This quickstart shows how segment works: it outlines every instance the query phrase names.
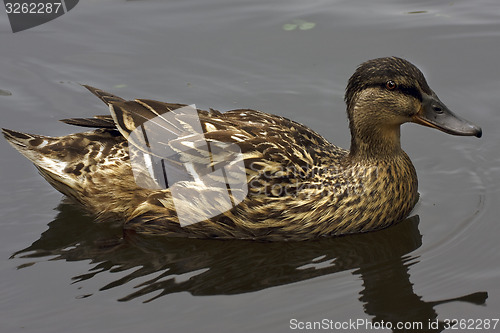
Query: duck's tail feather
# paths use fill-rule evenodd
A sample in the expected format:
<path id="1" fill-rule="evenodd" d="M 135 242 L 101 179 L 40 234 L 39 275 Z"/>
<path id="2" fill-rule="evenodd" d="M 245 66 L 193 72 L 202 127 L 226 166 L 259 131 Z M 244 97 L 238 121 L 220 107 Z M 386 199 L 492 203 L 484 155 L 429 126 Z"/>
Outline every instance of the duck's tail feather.
<path id="1" fill-rule="evenodd" d="M 2 133 L 7 141 L 17 150 L 24 155 L 33 162 L 33 156 L 36 151 L 46 146 L 51 142 L 54 138 L 47 137 L 39 135 L 24 133 L 2 128 Z"/>
<path id="2" fill-rule="evenodd" d="M 60 121 L 67 124 L 84 127 L 97 128 L 106 128 L 113 129 L 117 127 L 111 115 L 107 116 L 94 116 L 94 118 L 77 118 L 61 119 Z"/>
<path id="3" fill-rule="evenodd" d="M 86 88 L 101 100 L 106 104 L 108 105 L 119 102 L 124 102 L 126 101 L 122 98 L 97 88 L 87 85 L 81 85 Z"/>
<path id="4" fill-rule="evenodd" d="M 67 124 L 79 126 L 83 127 L 100 128 L 116 128 L 116 125 L 111 115 L 102 115 L 98 116 L 94 116 L 94 118 L 72 118 L 59 120 Z M 107 105 L 110 106 L 116 103 L 126 102 L 124 99 L 120 97 L 100 89 L 87 85 L 81 85 L 86 88 L 96 96 Z"/>
<path id="5" fill-rule="evenodd" d="M 67 172 L 69 163 L 62 158 L 58 158 L 57 153 L 53 148 L 59 145 L 57 138 L 24 133 L 2 128 L 2 133 L 8 142 L 17 150 L 34 164 L 40 172 L 41 175 L 56 189 L 66 195 L 74 198 L 78 200 L 78 196 L 74 193 L 80 186 L 76 177 L 72 174 Z"/>

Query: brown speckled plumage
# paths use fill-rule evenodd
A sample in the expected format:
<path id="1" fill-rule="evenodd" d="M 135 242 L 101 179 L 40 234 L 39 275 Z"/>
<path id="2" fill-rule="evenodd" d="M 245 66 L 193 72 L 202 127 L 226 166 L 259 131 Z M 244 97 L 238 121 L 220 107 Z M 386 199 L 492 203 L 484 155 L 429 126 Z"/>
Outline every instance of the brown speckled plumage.
<path id="1" fill-rule="evenodd" d="M 407 61 L 397 58 L 379 58 L 362 64 L 351 78 L 346 91 L 346 103 L 352 138 L 350 152 L 335 146 L 307 127 L 285 118 L 257 111 L 242 109 L 225 112 L 197 110 L 206 142 L 227 142 L 237 144 L 243 153 L 249 193 L 243 201 L 231 209 L 205 221 L 181 227 L 169 189 L 146 189 L 137 185 L 132 172 L 129 153 L 129 135 L 139 121 L 138 114 L 147 120 L 185 106 L 146 100 L 127 101 L 98 89 L 85 86 L 109 106 L 113 116 L 100 116 L 90 119 L 67 119 L 62 121 L 74 125 L 98 128 L 92 131 L 54 138 L 4 130 L 4 135 L 11 144 L 34 163 L 48 182 L 58 190 L 81 204 L 99 220 L 123 220 L 123 227 L 140 233 L 180 237 L 260 239 L 271 240 L 299 240 L 369 231 L 386 227 L 406 217 L 418 201 L 416 172 L 409 158 L 399 145 L 400 125 L 405 122 L 414 121 L 457 135 L 480 135 L 480 129 L 468 123 L 443 127 L 435 117 L 423 116 L 427 96 L 436 96 L 428 86 L 422 73 Z M 206 196 L 202 195 L 194 203 L 189 196 L 185 197 L 188 213 L 195 216 L 202 207 L 219 205 L 221 199 L 213 188 Z M 194 162 L 193 169 L 211 168 L 226 158 L 223 148 L 209 166 Z M 433 112 L 446 106 L 432 104 Z M 183 185 L 188 188 L 194 184 L 187 182 Z"/>

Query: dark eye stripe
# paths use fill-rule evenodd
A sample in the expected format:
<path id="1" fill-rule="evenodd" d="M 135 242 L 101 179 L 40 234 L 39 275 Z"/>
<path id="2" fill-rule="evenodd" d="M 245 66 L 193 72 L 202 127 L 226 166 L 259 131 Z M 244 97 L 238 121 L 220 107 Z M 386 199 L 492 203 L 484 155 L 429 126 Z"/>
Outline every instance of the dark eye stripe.
<path id="1" fill-rule="evenodd" d="M 422 95 L 418 89 L 414 87 L 411 87 L 398 84 L 395 80 L 396 84 L 396 88 L 391 91 L 399 91 L 407 95 L 412 96 L 414 97 L 420 101 L 422 101 Z M 369 84 L 364 87 L 365 89 L 371 87 L 382 87 L 382 88 L 387 90 L 386 86 L 386 82 L 382 83 L 375 83 Z"/>
<path id="2" fill-rule="evenodd" d="M 417 88 L 403 85 L 401 85 L 396 82 L 396 88 L 392 91 L 399 91 L 407 95 L 408 95 L 412 96 L 421 101 L 422 101 L 422 96 L 420 92 Z M 388 89 L 386 88 L 386 84 L 385 82 L 383 83 L 371 84 L 366 87 L 381 87 L 385 89 Z"/>
<path id="3" fill-rule="evenodd" d="M 397 89 L 398 89 L 405 94 L 412 96 L 416 98 L 421 101 L 422 101 L 422 96 L 419 90 L 414 87 L 400 86 L 398 86 Z"/>

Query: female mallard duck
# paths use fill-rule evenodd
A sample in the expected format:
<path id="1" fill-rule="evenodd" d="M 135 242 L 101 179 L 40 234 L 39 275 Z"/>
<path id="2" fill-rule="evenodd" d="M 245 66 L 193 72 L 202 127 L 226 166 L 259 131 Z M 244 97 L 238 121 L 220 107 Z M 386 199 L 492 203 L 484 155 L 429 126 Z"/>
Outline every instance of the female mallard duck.
<path id="1" fill-rule="evenodd" d="M 345 98 L 351 135 L 350 152 L 335 146 L 307 127 L 285 118 L 257 111 L 242 109 L 225 112 L 196 110 L 189 112 L 189 106 L 140 99 L 129 101 L 89 86 L 85 86 L 109 106 L 112 116 L 97 116 L 91 119 L 64 119 L 66 123 L 99 129 L 56 138 L 27 134 L 4 129 L 3 133 L 9 143 L 34 163 L 46 180 L 59 191 L 80 203 L 100 220 L 118 220 L 123 222 L 123 228 L 144 234 L 186 237 L 232 239 L 300 240 L 326 236 L 364 232 L 384 228 L 406 218 L 418 200 L 416 171 L 400 144 L 400 124 L 413 122 L 438 129 L 449 134 L 480 137 L 482 132 L 480 128 L 454 115 L 429 87 L 421 71 L 407 60 L 391 57 L 370 60 L 360 65 L 348 82 Z"/>

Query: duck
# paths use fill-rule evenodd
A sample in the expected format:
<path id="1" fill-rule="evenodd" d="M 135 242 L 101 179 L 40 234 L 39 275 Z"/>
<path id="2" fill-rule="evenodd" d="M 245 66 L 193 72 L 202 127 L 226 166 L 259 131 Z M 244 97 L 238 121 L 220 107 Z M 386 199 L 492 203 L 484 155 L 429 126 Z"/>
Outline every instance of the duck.
<path id="1" fill-rule="evenodd" d="M 433 128 L 452 135 L 481 137 L 482 131 L 480 127 L 452 113 L 429 86 L 422 72 L 407 60 L 396 57 L 370 59 L 359 65 L 348 81 L 344 97 L 351 138 L 349 150 L 335 146 L 310 128 L 287 118 L 255 110 L 239 109 L 224 112 L 196 109 L 195 105 L 175 104 L 145 99 L 128 100 L 88 85 L 83 85 L 109 107 L 110 114 L 86 118 L 62 119 L 65 123 L 92 129 L 87 131 L 59 137 L 42 136 L 3 129 L 3 135 L 11 145 L 32 162 L 46 180 L 56 189 L 80 205 L 100 223 L 118 223 L 123 231 L 152 236 L 275 241 L 298 241 L 368 232 L 385 228 L 404 220 L 412 211 L 419 199 L 417 173 L 409 157 L 400 146 L 400 126 L 409 122 Z"/>

